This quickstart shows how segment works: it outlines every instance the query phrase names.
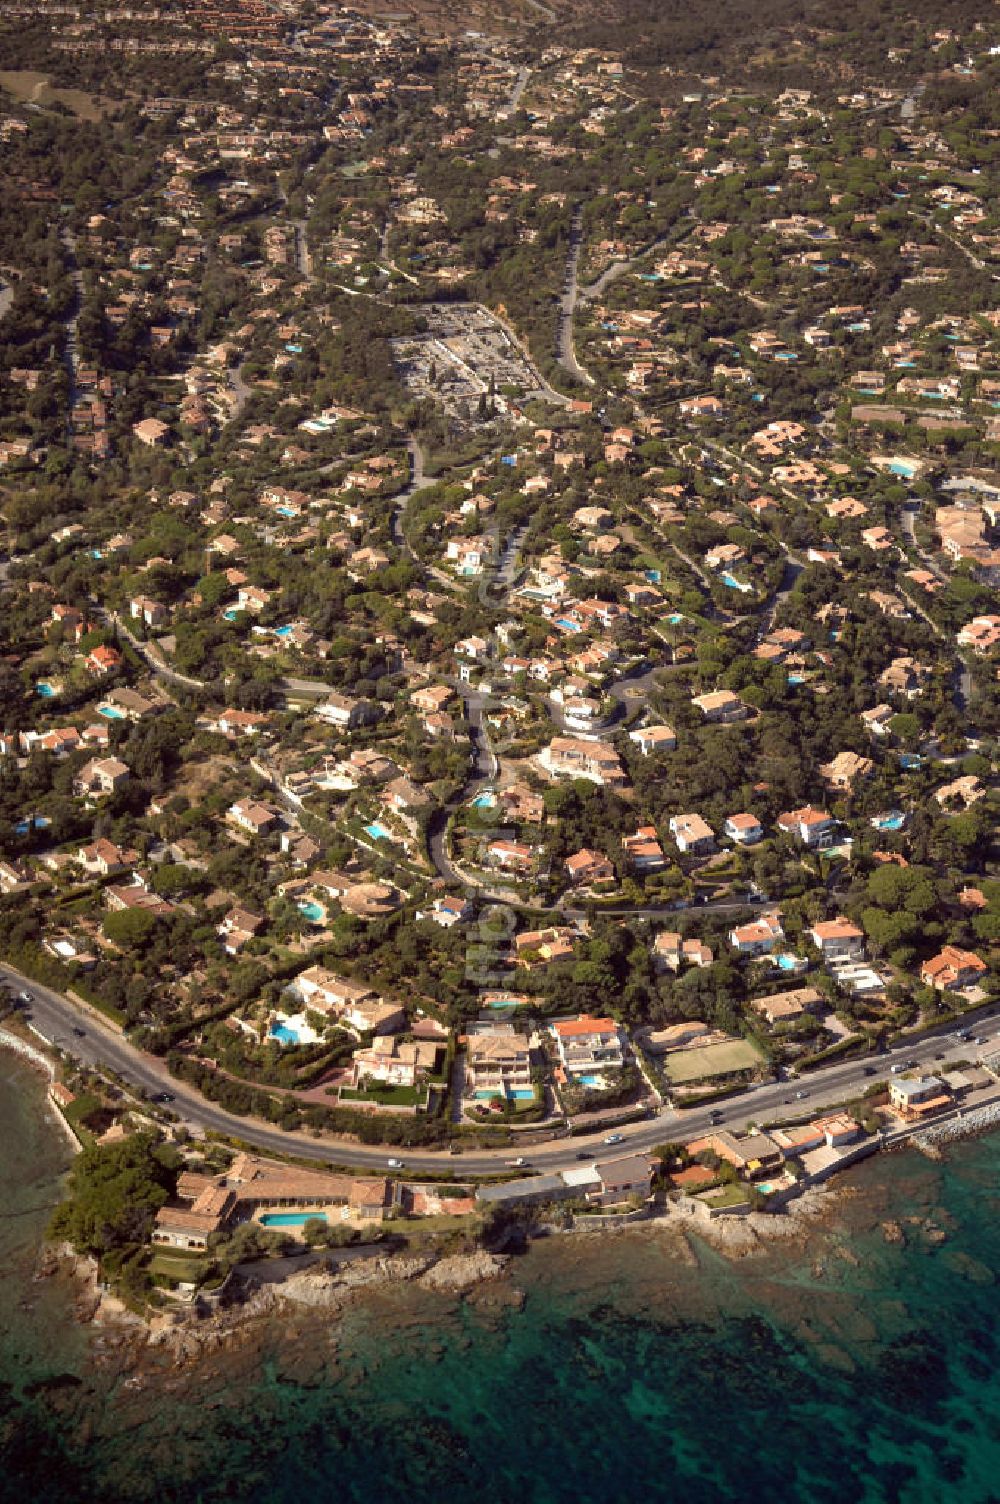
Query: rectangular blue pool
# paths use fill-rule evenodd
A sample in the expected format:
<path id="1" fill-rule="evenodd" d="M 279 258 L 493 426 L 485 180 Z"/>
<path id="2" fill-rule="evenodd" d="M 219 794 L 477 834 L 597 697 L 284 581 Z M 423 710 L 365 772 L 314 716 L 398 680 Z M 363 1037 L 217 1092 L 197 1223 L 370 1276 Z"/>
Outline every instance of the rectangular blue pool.
<path id="1" fill-rule="evenodd" d="M 267 1213 L 260 1216 L 260 1224 L 269 1228 L 288 1228 L 301 1227 L 308 1221 L 312 1220 L 327 1222 L 328 1218 L 324 1212 L 298 1212 L 294 1213 Z"/>

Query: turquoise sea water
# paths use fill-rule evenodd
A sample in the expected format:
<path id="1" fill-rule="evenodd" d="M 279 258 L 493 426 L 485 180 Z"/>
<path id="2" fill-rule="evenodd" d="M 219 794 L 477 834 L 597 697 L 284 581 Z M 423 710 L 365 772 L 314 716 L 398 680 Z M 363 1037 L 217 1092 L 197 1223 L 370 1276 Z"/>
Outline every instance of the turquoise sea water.
<path id="1" fill-rule="evenodd" d="M 311 1309 L 255 1325 L 243 1346 L 176 1368 L 159 1349 L 137 1360 L 109 1362 L 104 1337 L 87 1351 L 84 1329 L 55 1319 L 66 1294 L 27 1275 L 39 1217 L 0 1218 L 0 1500 L 253 1502 L 283 1504 L 302 1500 L 610 1504 L 619 1500 L 811 1504 L 985 1504 L 1000 1497 L 1000 1399 L 996 1307 L 1000 1139 L 957 1146 L 942 1165 L 908 1154 L 869 1162 L 851 1174 L 832 1212 L 800 1239 L 740 1260 L 662 1232 L 546 1239 L 515 1263 L 511 1280 L 481 1288 L 465 1303 L 408 1285 L 378 1292 L 336 1318 Z M 38 1092 L 18 1069 L 15 1096 L 1 1056 L 0 1132 L 23 1149 L 0 1160 L 2 1205 L 45 1203 L 63 1157 L 38 1126 Z"/>

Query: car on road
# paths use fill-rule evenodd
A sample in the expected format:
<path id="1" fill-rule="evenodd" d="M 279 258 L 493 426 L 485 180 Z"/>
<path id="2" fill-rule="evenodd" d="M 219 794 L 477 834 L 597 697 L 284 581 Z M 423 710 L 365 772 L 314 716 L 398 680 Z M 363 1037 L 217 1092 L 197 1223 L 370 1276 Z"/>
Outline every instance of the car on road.
<path id="1" fill-rule="evenodd" d="M 960 1041 L 965 1042 L 970 1042 L 972 1037 L 970 1031 L 962 1031 L 957 1036 Z"/>
<path id="2" fill-rule="evenodd" d="M 804 1100 L 808 1099 L 809 1093 L 805 1091 L 799 1091 L 795 1094 L 797 1100 Z"/>
<path id="3" fill-rule="evenodd" d="M 175 1098 L 174 1094 L 166 1091 L 162 1091 L 155 1094 L 151 1100 L 156 1103 L 163 1104 L 167 1104 L 173 1102 Z"/>
<path id="4" fill-rule="evenodd" d="M 387 1161 L 388 1168 L 393 1169 L 399 1169 L 403 1168 L 403 1161 L 394 1157 L 390 1157 Z"/>
<path id="5" fill-rule="evenodd" d="M 527 1161 L 524 1156 L 519 1156 L 515 1158 L 507 1161 L 508 1166 L 517 1167 L 522 1167 L 526 1165 Z"/>
<path id="6" fill-rule="evenodd" d="M 77 1026 L 73 1026 L 72 1033 L 78 1037 L 82 1038 L 86 1037 L 86 1031 L 81 1027 Z"/>
<path id="7" fill-rule="evenodd" d="M 875 1066 L 867 1066 L 863 1068 L 863 1075 L 866 1077 L 874 1077 L 877 1073 Z"/>
<path id="8" fill-rule="evenodd" d="M 34 1001 L 33 995 L 29 992 L 25 990 L 22 990 L 19 995 L 19 1000 L 24 1003 L 29 1004 Z"/>
<path id="9" fill-rule="evenodd" d="M 978 1046 L 983 1046 L 988 1042 L 986 1036 L 979 1036 L 975 1038 L 974 1043 Z"/>
<path id="10" fill-rule="evenodd" d="M 576 1159 L 579 1161 L 590 1160 L 592 1156 L 591 1152 L 587 1150 L 583 1150 L 576 1154 Z"/>
<path id="11" fill-rule="evenodd" d="M 945 1055 L 942 1051 L 934 1054 L 933 1059 L 936 1061 L 941 1061 L 945 1059 Z"/>
<path id="12" fill-rule="evenodd" d="M 624 1136 L 619 1133 L 614 1133 L 604 1137 L 603 1142 L 606 1145 L 614 1145 L 624 1142 Z"/>

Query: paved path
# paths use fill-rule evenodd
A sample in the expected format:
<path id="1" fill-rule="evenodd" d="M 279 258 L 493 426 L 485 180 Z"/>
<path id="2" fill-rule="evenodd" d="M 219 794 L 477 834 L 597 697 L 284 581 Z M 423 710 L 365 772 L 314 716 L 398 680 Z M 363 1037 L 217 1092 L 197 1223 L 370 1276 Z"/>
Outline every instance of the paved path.
<path id="1" fill-rule="evenodd" d="M 582 247 L 582 209 L 579 205 L 574 210 L 571 222 L 567 253 L 564 286 L 559 302 L 556 357 L 558 362 L 568 374 L 576 380 L 591 386 L 595 385 L 594 378 L 577 360 L 574 345 L 574 314 L 579 295 L 578 282 L 579 261 Z"/>
<path id="2" fill-rule="evenodd" d="M 410 478 L 404 490 L 396 497 L 390 519 L 390 535 L 393 543 L 411 559 L 416 558 L 405 534 L 405 514 L 413 495 L 425 485 L 425 458 L 421 448 L 415 438 L 411 437 L 406 441 L 410 464 Z"/>

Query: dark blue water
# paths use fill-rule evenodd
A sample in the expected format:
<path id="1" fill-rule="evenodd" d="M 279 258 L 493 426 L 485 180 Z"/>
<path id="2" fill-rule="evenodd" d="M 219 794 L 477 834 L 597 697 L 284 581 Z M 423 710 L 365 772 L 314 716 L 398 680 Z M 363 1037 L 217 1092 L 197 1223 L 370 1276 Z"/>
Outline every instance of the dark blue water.
<path id="1" fill-rule="evenodd" d="M 0 1419 L 0 1500 L 203 1501 L 246 1499 L 271 1504 L 310 1500 L 584 1503 L 625 1500 L 916 1504 L 1000 1501 L 1000 1404 L 995 1283 L 1000 1139 L 957 1146 L 942 1165 L 908 1154 L 869 1163 L 853 1173 L 834 1214 L 800 1240 L 739 1261 L 658 1234 L 548 1240 L 517 1262 L 511 1282 L 525 1292 L 524 1309 L 514 1309 L 504 1287 L 488 1287 L 464 1304 L 409 1287 L 371 1297 L 337 1321 L 311 1311 L 255 1329 L 246 1345 L 178 1370 L 154 1355 L 123 1376 L 120 1364 L 90 1368 L 75 1336 L 64 1348 L 36 1333 L 50 1375 L 64 1366 L 60 1383 L 24 1394 L 23 1379 L 39 1373 L 22 1336 Z"/>

